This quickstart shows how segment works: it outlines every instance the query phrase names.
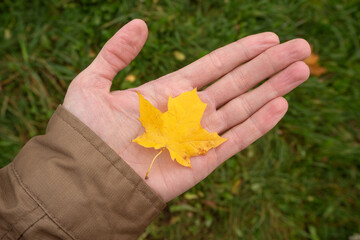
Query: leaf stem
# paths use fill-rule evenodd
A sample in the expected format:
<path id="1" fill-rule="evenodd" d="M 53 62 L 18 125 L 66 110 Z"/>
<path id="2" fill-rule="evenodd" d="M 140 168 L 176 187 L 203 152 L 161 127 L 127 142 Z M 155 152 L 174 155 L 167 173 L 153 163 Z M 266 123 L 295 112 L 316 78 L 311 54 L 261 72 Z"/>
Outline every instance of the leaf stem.
<path id="1" fill-rule="evenodd" d="M 150 178 L 148 176 L 148 175 L 156 158 L 165 150 L 165 147 L 163 148 L 162 149 L 153 159 L 151 163 L 150 167 L 147 172 L 145 178 L 146 179 Z"/>

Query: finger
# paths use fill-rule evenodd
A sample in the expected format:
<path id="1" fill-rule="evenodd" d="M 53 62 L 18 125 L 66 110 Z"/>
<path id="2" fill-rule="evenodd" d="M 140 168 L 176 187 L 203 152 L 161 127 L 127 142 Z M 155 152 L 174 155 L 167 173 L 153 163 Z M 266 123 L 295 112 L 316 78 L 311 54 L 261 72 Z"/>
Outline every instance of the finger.
<path id="1" fill-rule="evenodd" d="M 100 77 L 101 80 L 106 80 L 110 83 L 117 73 L 125 67 L 137 56 L 139 52 L 142 48 L 147 38 L 148 30 L 145 22 L 139 19 L 135 19 L 128 23 L 124 26 L 110 39 L 109 39 L 100 52 L 91 64 L 85 71 L 90 72 L 95 75 Z"/>
<path id="2" fill-rule="evenodd" d="M 216 151 L 218 162 L 213 167 L 215 168 L 223 162 L 248 146 L 266 133 L 274 127 L 281 119 L 285 114 L 287 110 L 288 106 L 287 102 L 283 97 L 278 97 L 268 103 L 244 122 L 234 127 L 221 136 L 228 139 L 227 141 L 215 149 Z"/>
<path id="3" fill-rule="evenodd" d="M 275 98 L 282 96 L 286 94 L 308 79 L 309 75 L 309 67 L 303 62 L 299 61 L 299 62 L 294 63 L 255 89 L 240 96 L 230 101 L 212 115 L 217 119 L 213 122 L 219 122 L 217 129 L 214 131 L 221 133 L 244 121 L 256 112 L 268 102 Z"/>
<path id="4" fill-rule="evenodd" d="M 247 91 L 263 80 L 271 76 L 297 61 L 305 59 L 310 55 L 311 51 L 309 44 L 304 39 L 295 39 L 273 47 L 267 50 L 252 60 L 238 67 L 224 76 L 218 81 L 204 90 L 207 95 L 212 97 L 212 98 L 217 108 L 232 99 Z"/>
<path id="5" fill-rule="evenodd" d="M 169 76 L 177 81 L 186 81 L 194 88 L 199 88 L 203 87 L 227 73 L 239 65 L 253 58 L 272 46 L 279 44 L 279 39 L 277 35 L 271 32 L 266 32 L 259 34 L 248 36 L 216 50 Z"/>

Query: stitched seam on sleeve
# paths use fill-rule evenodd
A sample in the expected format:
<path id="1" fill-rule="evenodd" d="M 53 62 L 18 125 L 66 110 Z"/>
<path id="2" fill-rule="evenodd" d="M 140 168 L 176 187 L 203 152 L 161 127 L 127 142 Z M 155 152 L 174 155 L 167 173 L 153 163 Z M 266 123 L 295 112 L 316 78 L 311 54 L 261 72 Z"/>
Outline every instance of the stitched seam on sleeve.
<path id="1" fill-rule="evenodd" d="M 35 201 L 56 225 L 65 233 L 72 239 L 79 239 L 78 237 L 72 234 L 65 229 L 62 225 L 61 221 L 51 214 L 50 213 L 44 206 L 44 205 L 40 199 L 36 196 L 22 180 L 17 172 L 15 168 L 15 164 L 12 164 L 12 169 L 19 183 L 19 184 L 30 197 Z"/>
<path id="2" fill-rule="evenodd" d="M 67 122 L 60 114 L 56 113 L 57 116 L 68 125 L 73 129 L 80 134 L 81 138 L 82 137 L 90 144 L 107 160 L 108 160 L 113 167 L 126 179 L 134 186 L 137 191 L 141 193 L 141 197 L 142 195 L 150 204 L 150 205 L 154 207 L 160 212 L 163 209 L 158 208 L 158 207 L 153 205 L 150 199 L 146 196 L 145 192 L 139 189 L 137 185 L 141 183 L 137 183 L 137 184 L 130 179 L 120 171 L 108 157 L 99 150 L 97 146 L 96 146 L 90 141 L 76 128 Z"/>
<path id="3" fill-rule="evenodd" d="M 44 215 L 38 219 L 27 228 L 25 229 L 23 233 L 22 233 L 18 239 L 21 239 L 19 238 L 23 237 L 24 234 L 30 229 L 34 226 L 46 216 L 45 212 Z"/>
<path id="4" fill-rule="evenodd" d="M 17 221 L 13 221 L 15 222 L 11 224 L 15 225 L 22 220 L 27 216 L 39 208 L 39 206 L 38 204 L 35 208 L 29 211 L 28 211 L 22 215 L 17 219 L 15 220 Z"/>
<path id="5" fill-rule="evenodd" d="M 6 232 L 5 233 L 0 239 L 4 239 L 5 236 L 14 229 L 14 226 L 20 222 L 22 220 L 33 212 L 37 210 L 39 207 L 39 205 L 36 206 L 36 207 L 30 210 L 23 214 L 17 219 L 13 222 L 11 224 L 7 222 L 8 226 L 9 226 L 9 230 Z"/>

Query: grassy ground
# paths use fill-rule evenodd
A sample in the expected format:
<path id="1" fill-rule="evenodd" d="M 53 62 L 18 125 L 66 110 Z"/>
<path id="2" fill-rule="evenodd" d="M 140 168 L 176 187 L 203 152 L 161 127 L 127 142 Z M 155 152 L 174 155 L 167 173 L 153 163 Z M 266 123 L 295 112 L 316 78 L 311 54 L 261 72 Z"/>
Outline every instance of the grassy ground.
<path id="1" fill-rule="evenodd" d="M 328 69 L 328 73 L 320 77 L 312 77 L 303 85 L 287 96 L 290 111 L 275 129 L 247 149 L 228 161 L 204 181 L 188 192 L 169 203 L 165 211 L 143 234 L 142 239 L 345 239 L 360 232 L 360 82 L 360 2 L 356 0 L 341 1 L 317 0 L 310 1 L 268 0 L 250 1 L 215 0 L 103 1 L 88 0 L 78 1 L 47 1 L 3 0 L 0 4 L 0 167 L 8 164 L 28 139 L 44 132 L 47 121 L 58 104 L 62 102 L 67 86 L 77 73 L 89 64 L 102 45 L 120 27 L 132 18 L 141 18 L 147 21 L 150 34 L 144 49 L 133 63 L 115 78 L 113 89 L 123 89 L 136 86 L 173 71 L 193 61 L 214 49 L 247 35 L 264 31 L 275 31 L 283 41 L 296 37 L 305 37 L 314 47 L 314 51 L 320 55 L 320 63 Z M 183 61 L 174 59 L 173 51 L 181 51 L 187 58 Z M 136 80 L 132 83 L 123 81 L 128 74 L 135 74 Z"/>

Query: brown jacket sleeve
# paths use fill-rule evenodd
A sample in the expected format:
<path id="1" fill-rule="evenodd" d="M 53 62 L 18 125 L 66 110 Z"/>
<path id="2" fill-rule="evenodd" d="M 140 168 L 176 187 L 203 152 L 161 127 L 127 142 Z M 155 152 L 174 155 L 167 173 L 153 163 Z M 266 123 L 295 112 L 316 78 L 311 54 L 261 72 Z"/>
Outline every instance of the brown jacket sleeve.
<path id="1" fill-rule="evenodd" d="M 13 162 L 0 170 L 0 239 L 128 239 L 136 239 L 166 205 L 146 184 L 117 154 L 83 123 L 60 105 L 49 122 L 45 135 L 35 137 L 26 144 L 16 157 Z"/>

